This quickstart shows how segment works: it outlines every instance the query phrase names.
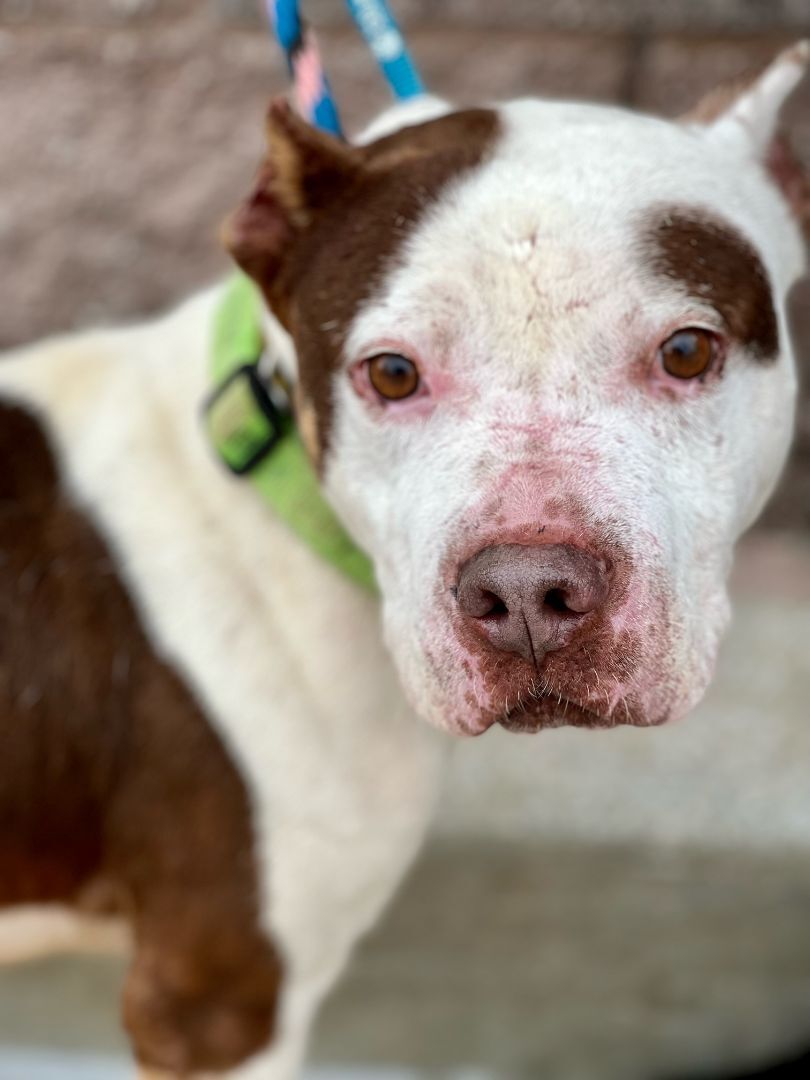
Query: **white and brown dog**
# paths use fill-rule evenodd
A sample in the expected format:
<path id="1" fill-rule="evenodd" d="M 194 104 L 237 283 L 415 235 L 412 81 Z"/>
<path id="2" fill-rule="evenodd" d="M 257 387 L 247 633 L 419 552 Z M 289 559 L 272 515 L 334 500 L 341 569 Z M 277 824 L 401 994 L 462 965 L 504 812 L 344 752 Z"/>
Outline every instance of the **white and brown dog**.
<path id="1" fill-rule="evenodd" d="M 74 943 L 95 947 L 124 928 L 134 954 L 123 997 L 123 1017 L 143 1073 L 285 1079 L 297 1075 L 314 1011 L 361 934 L 374 922 L 418 847 L 431 812 L 446 733 L 479 735 L 496 722 L 519 732 L 555 725 L 656 725 L 690 710 L 706 689 L 728 613 L 725 583 L 736 538 L 755 518 L 777 479 L 790 439 L 795 380 L 784 300 L 803 269 L 802 221 L 810 206 L 807 180 L 776 129 L 780 105 L 801 77 L 810 49 L 797 45 L 748 86 L 716 97 L 677 123 L 610 108 L 529 100 L 458 112 L 432 99 L 392 111 L 354 147 L 314 131 L 278 104 L 270 111 L 270 153 L 253 194 L 228 223 L 228 246 L 266 296 L 268 349 L 294 384 L 298 424 L 329 503 L 376 568 L 380 600 L 321 559 L 215 458 L 198 417 L 207 393 L 211 324 L 223 290 L 207 291 L 156 323 L 61 338 L 4 357 L 0 375 L 0 960 Z"/>

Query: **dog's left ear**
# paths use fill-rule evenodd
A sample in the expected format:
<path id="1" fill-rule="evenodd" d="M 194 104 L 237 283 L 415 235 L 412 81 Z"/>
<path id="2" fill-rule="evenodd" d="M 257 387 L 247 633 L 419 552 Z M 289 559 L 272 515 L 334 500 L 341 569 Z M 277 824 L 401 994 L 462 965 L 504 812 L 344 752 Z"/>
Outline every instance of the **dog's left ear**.
<path id="1" fill-rule="evenodd" d="M 718 88 L 702 99 L 694 109 L 681 118 L 684 122 L 705 125 L 713 139 L 730 144 L 743 145 L 764 165 L 783 194 L 798 220 L 810 238 L 810 172 L 794 152 L 786 136 L 779 126 L 779 117 L 782 106 L 804 76 L 810 63 L 810 41 L 802 41 L 781 53 L 764 71 L 754 78 L 744 78 Z"/>

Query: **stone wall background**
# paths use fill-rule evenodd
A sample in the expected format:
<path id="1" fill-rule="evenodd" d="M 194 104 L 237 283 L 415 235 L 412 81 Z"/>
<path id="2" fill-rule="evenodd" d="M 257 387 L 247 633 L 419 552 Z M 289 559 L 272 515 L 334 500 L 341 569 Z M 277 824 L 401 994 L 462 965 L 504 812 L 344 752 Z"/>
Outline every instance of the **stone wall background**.
<path id="1" fill-rule="evenodd" d="M 215 237 L 218 223 L 245 191 L 261 150 L 262 114 L 268 97 L 286 87 L 285 69 L 265 28 L 259 0 L 0 0 L 0 258 L 3 305 L 0 317 L 0 348 L 66 328 L 137 317 L 157 311 L 228 269 Z M 460 102 L 530 93 L 618 102 L 674 116 L 714 85 L 761 63 L 799 36 L 810 35 L 810 4 L 802 0 L 533 0 L 392 0 L 429 87 Z M 355 129 L 386 103 L 387 95 L 368 52 L 348 20 L 342 0 L 311 0 L 303 6 L 317 27 L 345 122 Z M 786 478 L 764 521 L 773 527 L 810 527 L 810 287 L 804 283 L 793 305 L 805 383 L 796 448 Z M 810 162 L 810 78 L 791 104 L 786 118 L 805 160 Z"/>

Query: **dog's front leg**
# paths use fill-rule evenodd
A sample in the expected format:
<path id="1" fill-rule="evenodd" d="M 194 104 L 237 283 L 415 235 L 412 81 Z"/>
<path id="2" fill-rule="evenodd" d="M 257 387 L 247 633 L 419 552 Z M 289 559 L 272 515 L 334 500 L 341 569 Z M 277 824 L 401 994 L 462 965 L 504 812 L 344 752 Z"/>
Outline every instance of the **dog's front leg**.
<path id="1" fill-rule="evenodd" d="M 189 927 L 188 900 L 175 919 L 160 915 L 136 935 L 136 952 L 125 995 L 125 1015 L 137 1056 L 144 1062 L 179 1063 L 175 1073 L 139 1072 L 137 1080 L 294 1080 L 299 1076 L 313 1019 L 322 1000 L 338 978 L 358 938 L 373 925 L 417 852 L 431 816 L 443 755 L 440 741 L 417 727 L 399 751 L 385 779 L 375 769 L 367 779 L 352 774 L 350 783 L 333 785 L 330 796 L 290 810 L 275 803 L 258 801 L 255 821 L 259 863 L 264 869 L 262 939 L 276 943 L 281 961 L 280 1000 L 272 1037 L 235 1065 L 210 1066 L 208 1062 L 243 1038 L 234 1022 L 243 1022 L 252 984 L 251 965 L 259 976 L 272 967 L 272 958 L 261 954 L 261 939 L 228 934 L 225 921 L 206 922 L 207 932 L 185 940 Z M 371 756 L 376 734 L 372 728 L 367 735 L 366 753 Z M 149 893 L 150 909 L 160 900 L 154 887 Z M 184 1069 L 183 1060 L 200 1062 Z"/>
<path id="2" fill-rule="evenodd" d="M 173 1078 L 226 1074 L 228 1069 L 268 1044 L 273 1035 L 280 974 L 275 952 L 267 938 L 215 920 L 196 927 L 187 911 L 179 906 L 175 918 L 153 922 L 151 917 L 136 925 L 134 955 L 124 988 L 122 1015 L 137 1059 Z"/>
<path id="3" fill-rule="evenodd" d="M 252 1056 L 242 1066 L 222 1071 L 168 1072 L 147 1067 L 139 1067 L 134 1080 L 296 1080 L 299 1076 L 304 1062 L 311 1026 L 321 1001 L 335 979 L 331 979 L 317 983 L 292 987 L 284 994 L 283 1015 L 272 1043 L 264 1050 Z"/>
<path id="4" fill-rule="evenodd" d="M 311 823 L 288 823 L 276 831 L 271 864 L 271 918 L 273 938 L 279 943 L 284 969 L 276 1036 L 271 1047 L 228 1075 L 228 1080 L 295 1080 L 300 1075 L 311 1027 L 321 1003 L 344 969 L 356 942 L 374 923 L 404 875 L 420 845 L 433 808 L 430 798 L 391 819 L 380 815 L 369 817 L 360 828 L 338 833 L 333 822 L 318 829 Z"/>
<path id="5" fill-rule="evenodd" d="M 280 943 L 283 967 L 280 1005 L 273 1037 L 265 1049 L 249 1057 L 241 1066 L 224 1070 L 165 1072 L 143 1069 L 136 1074 L 139 1080 L 298 1080 L 303 1065 L 310 1031 L 319 1006 L 342 972 L 355 942 L 375 920 L 409 865 L 427 823 L 427 814 L 407 830 L 387 829 L 379 823 L 374 835 L 337 839 L 295 828 L 298 852 L 289 851 L 289 859 L 276 857 L 276 908 L 272 918 L 274 939 Z M 164 1031 L 170 1039 L 178 1038 L 178 1021 L 192 1022 L 196 1031 L 216 1041 L 216 1027 L 224 1015 L 208 1011 L 208 1001 L 154 1000 L 155 982 L 150 977 L 147 992 L 154 999 L 138 1017 L 141 1032 L 144 1020 L 156 1024 L 155 1037 Z M 215 1010 L 227 1005 L 228 987 L 223 985 L 210 1001 Z M 287 842 L 296 843 L 291 834 Z"/>

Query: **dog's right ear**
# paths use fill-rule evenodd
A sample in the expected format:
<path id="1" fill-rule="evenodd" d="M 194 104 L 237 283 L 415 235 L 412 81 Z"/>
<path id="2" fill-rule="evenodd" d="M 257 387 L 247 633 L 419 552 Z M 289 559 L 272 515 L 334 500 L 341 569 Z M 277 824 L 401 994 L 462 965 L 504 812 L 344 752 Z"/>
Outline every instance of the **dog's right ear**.
<path id="1" fill-rule="evenodd" d="M 271 301 L 274 281 L 297 235 L 311 224 L 321 210 L 334 201 L 357 174 L 361 166 L 362 151 L 313 127 L 295 114 L 285 99 L 276 99 L 271 102 L 267 118 L 268 151 L 251 194 L 225 221 L 222 230 L 223 243 L 239 266 L 257 282 Z"/>

